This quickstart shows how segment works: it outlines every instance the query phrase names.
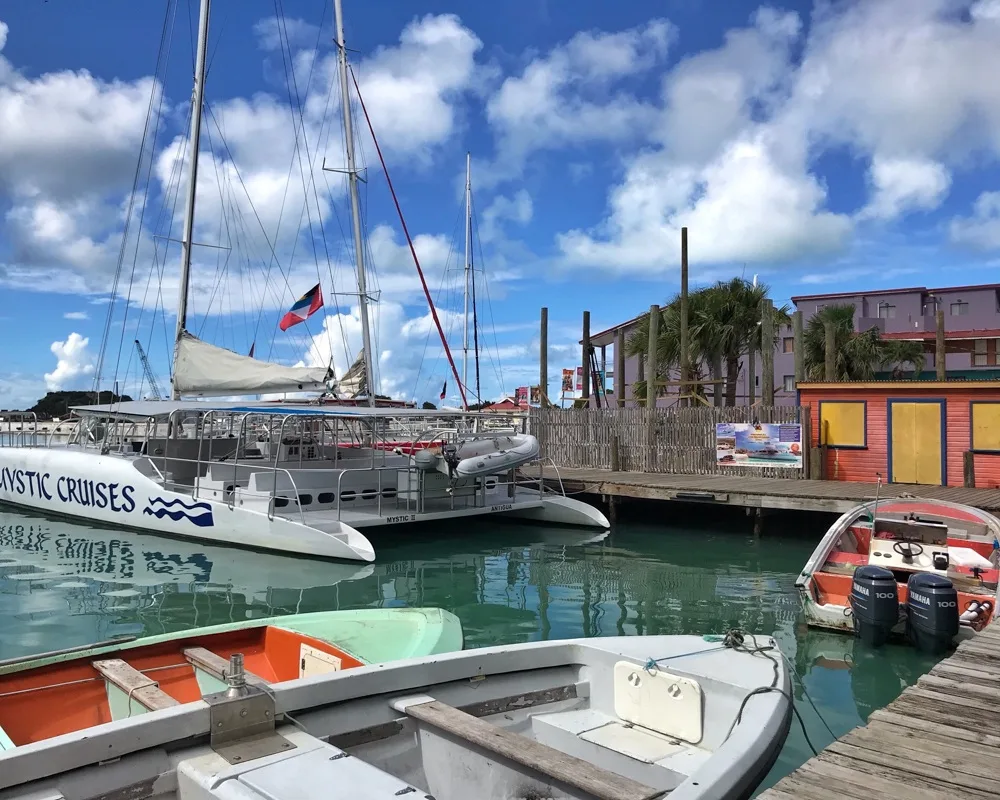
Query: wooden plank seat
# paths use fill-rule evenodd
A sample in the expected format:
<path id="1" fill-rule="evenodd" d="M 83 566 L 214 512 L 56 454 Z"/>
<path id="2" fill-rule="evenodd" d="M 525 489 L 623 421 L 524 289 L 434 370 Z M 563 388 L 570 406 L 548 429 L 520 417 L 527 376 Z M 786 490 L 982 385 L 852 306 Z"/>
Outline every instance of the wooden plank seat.
<path id="1" fill-rule="evenodd" d="M 500 756 L 602 800 L 649 800 L 664 797 L 667 793 L 605 769 L 520 734 L 512 732 L 429 697 L 424 696 L 394 701 L 393 707 L 409 716 L 492 753 Z"/>
<path id="2" fill-rule="evenodd" d="M 192 647 L 183 649 L 184 658 L 194 666 L 204 671 L 220 681 L 225 682 L 229 666 L 229 661 L 202 647 Z M 266 686 L 270 683 L 263 678 L 247 670 L 243 670 L 248 684 L 256 684 Z"/>
<path id="3" fill-rule="evenodd" d="M 154 711 L 179 705 L 178 701 L 160 689 L 157 682 L 120 659 L 93 660 L 92 665 L 108 683 L 125 693 L 128 699 L 135 701 L 148 710 Z"/>

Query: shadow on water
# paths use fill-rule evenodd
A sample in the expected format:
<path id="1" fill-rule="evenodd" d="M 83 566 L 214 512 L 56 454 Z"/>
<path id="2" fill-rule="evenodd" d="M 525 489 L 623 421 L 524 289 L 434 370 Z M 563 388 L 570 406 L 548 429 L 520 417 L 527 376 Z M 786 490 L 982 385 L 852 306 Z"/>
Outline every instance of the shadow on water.
<path id="1" fill-rule="evenodd" d="M 847 636 L 804 628 L 793 580 L 830 521 L 829 515 L 783 514 L 766 517 L 764 537 L 752 536 L 752 522 L 740 509 L 637 503 L 609 533 L 502 521 L 493 517 L 370 530 L 379 558 L 375 564 L 341 563 L 280 556 L 84 526 L 14 513 L 0 513 L 0 659 L 91 642 L 122 634 L 149 635 L 241 619 L 336 609 L 403 606 L 439 606 L 461 617 L 468 647 L 570 637 L 721 632 L 733 627 L 773 635 L 796 671 L 796 705 L 817 748 L 851 729 L 894 698 L 934 664 L 907 647 L 893 646 L 867 651 Z M 784 749 L 762 789 L 804 761 L 811 753 L 796 722 Z"/>

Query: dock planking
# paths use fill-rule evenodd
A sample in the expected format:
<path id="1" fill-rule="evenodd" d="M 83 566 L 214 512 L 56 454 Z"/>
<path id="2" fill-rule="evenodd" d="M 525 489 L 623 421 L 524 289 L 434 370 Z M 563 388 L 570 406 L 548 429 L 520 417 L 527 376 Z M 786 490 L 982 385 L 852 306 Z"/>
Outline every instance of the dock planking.
<path id="1" fill-rule="evenodd" d="M 647 473 L 559 467 L 558 474 L 550 467 L 545 470 L 546 484 L 555 487 L 560 481 L 568 494 L 592 494 L 612 497 L 706 503 L 753 508 L 843 513 L 863 502 L 875 499 L 875 483 L 757 477 L 749 475 Z M 1000 489 L 972 488 L 903 484 L 882 484 L 880 498 L 910 496 L 955 502 L 991 512 L 1000 512 Z"/>
<path id="2" fill-rule="evenodd" d="M 831 798 L 898 800 L 937 800 L 960 797 L 972 800 L 1000 800 L 1000 716 L 995 712 L 1000 695 L 1000 625 L 994 623 L 971 640 L 965 641 L 887 707 L 873 713 L 866 725 L 854 729 L 758 796 L 758 800 L 825 800 Z"/>

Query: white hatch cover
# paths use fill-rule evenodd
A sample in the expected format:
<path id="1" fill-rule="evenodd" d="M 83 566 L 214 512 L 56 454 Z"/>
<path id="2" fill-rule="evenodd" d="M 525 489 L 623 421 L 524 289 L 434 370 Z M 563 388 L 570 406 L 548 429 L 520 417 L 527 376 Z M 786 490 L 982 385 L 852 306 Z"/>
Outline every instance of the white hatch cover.
<path id="1" fill-rule="evenodd" d="M 322 651 L 314 647 L 300 643 L 299 677 L 303 678 L 341 670 L 342 663 L 339 657 Z"/>
<path id="2" fill-rule="evenodd" d="M 703 722 L 702 715 L 703 701 L 702 690 L 697 682 L 689 678 L 677 676 L 657 668 L 651 671 L 631 662 L 619 661 L 614 666 L 614 693 L 615 713 L 622 720 L 658 733 L 692 743 L 697 743 L 702 739 Z"/>

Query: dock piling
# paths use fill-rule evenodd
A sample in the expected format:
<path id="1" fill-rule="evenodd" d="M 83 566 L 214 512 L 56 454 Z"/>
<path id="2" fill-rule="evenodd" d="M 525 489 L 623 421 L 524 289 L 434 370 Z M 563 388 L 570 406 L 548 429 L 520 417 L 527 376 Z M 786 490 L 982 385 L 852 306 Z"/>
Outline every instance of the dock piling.
<path id="1" fill-rule="evenodd" d="M 549 406 L 548 395 L 548 365 L 547 361 L 548 349 L 547 341 L 548 319 L 548 308 L 542 306 L 540 316 L 540 363 L 539 382 L 541 398 L 541 402 L 543 406 Z"/>
<path id="2" fill-rule="evenodd" d="M 584 404 L 589 406 L 590 390 L 591 381 L 590 366 L 591 336 L 590 338 L 590 311 L 586 309 L 583 314 L 582 357 L 582 398 L 588 401 Z"/>

